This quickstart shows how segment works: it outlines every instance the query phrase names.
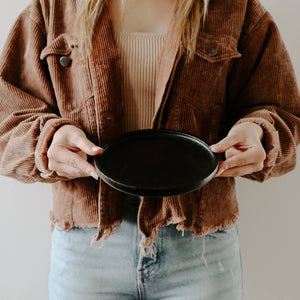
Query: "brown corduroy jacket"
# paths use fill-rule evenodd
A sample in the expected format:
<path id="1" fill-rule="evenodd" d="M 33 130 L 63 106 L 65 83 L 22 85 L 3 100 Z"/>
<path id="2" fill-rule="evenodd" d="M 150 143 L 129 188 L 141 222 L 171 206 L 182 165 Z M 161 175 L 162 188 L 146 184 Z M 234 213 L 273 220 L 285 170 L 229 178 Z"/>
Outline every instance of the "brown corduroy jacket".
<path id="1" fill-rule="evenodd" d="M 32 4 L 22 13 L 11 30 L 0 61 L 0 174 L 28 183 L 39 181 L 53 183 L 53 208 L 50 214 L 51 222 L 68 231 L 72 226 L 87 227 L 98 226 L 97 240 L 103 236 L 107 238 L 116 225 L 121 222 L 121 193 L 100 180 L 98 182 L 91 178 L 69 180 L 59 177 L 48 169 L 47 150 L 54 132 L 65 123 L 80 127 L 95 144 L 102 145 L 123 132 L 122 125 L 123 107 L 120 85 L 120 57 L 114 38 L 111 18 L 107 5 L 97 23 L 90 57 L 81 57 L 72 32 L 76 6 L 76 0 L 33 0 Z M 263 143 L 267 154 L 263 170 L 244 177 L 261 182 L 272 176 L 279 176 L 293 169 L 296 161 L 296 146 L 300 141 L 300 96 L 290 59 L 273 19 L 257 0 L 211 0 L 205 25 L 198 34 L 195 58 L 190 62 L 185 64 L 185 53 L 181 51 L 173 20 L 167 34 L 161 56 L 158 74 L 155 101 L 156 109 L 152 124 L 153 128 L 163 127 L 192 133 L 210 144 L 217 142 L 226 135 L 231 127 L 238 122 L 252 121 L 262 126 L 264 133 Z M 235 222 L 238 217 L 238 204 L 236 199 L 234 178 L 215 178 L 201 189 L 183 195 L 154 199 L 142 198 L 138 215 L 138 226 L 144 237 L 143 246 L 150 245 L 155 238 L 158 227 L 177 222 L 179 230 L 193 230 L 196 236 L 224 228 Z"/>

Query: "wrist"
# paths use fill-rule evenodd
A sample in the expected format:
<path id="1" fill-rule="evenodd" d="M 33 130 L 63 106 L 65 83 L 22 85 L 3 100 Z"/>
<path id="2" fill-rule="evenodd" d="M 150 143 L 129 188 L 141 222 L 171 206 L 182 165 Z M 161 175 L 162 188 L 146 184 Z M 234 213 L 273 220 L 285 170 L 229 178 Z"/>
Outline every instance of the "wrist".
<path id="1" fill-rule="evenodd" d="M 260 141 L 262 141 L 264 134 L 263 128 L 259 125 L 253 122 L 249 122 L 254 129 Z"/>
<path id="2" fill-rule="evenodd" d="M 264 135 L 264 131 L 262 127 L 258 124 L 254 122 L 248 121 L 244 121 L 246 122 L 240 122 L 234 125 L 234 127 L 243 124 L 244 126 L 248 126 L 246 127 L 251 128 L 251 130 L 257 138 L 261 141 L 263 140 Z"/>

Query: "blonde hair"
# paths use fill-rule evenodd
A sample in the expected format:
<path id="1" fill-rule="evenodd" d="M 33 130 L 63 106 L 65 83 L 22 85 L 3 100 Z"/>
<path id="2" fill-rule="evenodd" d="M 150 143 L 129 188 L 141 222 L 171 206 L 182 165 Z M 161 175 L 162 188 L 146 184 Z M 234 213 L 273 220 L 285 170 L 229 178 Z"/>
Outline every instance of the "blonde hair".
<path id="1" fill-rule="evenodd" d="M 209 0 L 177 0 L 176 18 L 177 22 L 176 26 L 178 31 L 181 36 L 181 46 L 186 50 L 188 59 L 192 58 L 195 52 L 198 33 L 201 27 L 201 22 L 204 23 L 208 8 Z M 96 22 L 100 15 L 107 0 L 79 0 L 75 24 L 75 35 L 80 48 L 83 54 L 88 54 L 91 48 L 94 29 Z"/>

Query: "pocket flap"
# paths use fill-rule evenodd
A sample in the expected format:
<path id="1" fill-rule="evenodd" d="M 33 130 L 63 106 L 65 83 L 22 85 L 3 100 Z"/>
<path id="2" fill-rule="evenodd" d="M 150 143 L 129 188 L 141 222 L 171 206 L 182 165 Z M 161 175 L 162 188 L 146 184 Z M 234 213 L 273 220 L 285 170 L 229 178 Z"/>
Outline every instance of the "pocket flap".
<path id="1" fill-rule="evenodd" d="M 197 39 L 196 51 L 195 54 L 200 57 L 210 62 L 210 63 L 214 63 L 222 61 L 228 59 L 241 57 L 241 54 L 237 50 L 237 41 L 230 37 L 221 37 L 203 36 L 199 35 Z"/>
<path id="2" fill-rule="evenodd" d="M 53 55 L 51 54 L 58 55 L 68 55 L 72 52 L 72 48 L 70 43 L 68 41 L 66 34 L 61 34 L 47 45 L 41 52 L 40 55 L 40 59 L 42 60 L 49 55 Z"/>

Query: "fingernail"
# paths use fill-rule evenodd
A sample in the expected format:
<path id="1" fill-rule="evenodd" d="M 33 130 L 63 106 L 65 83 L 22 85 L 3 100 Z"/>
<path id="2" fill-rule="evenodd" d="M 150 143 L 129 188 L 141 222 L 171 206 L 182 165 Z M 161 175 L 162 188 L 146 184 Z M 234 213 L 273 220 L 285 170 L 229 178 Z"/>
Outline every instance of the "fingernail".
<path id="1" fill-rule="evenodd" d="M 217 176 L 223 173 L 227 168 L 228 167 L 225 167 L 221 169 L 217 172 L 216 176 L 217 174 Z"/>
<path id="2" fill-rule="evenodd" d="M 101 147 L 95 146 L 91 148 L 93 149 L 92 150 L 95 152 L 96 152 L 102 149 Z"/>
<path id="3" fill-rule="evenodd" d="M 222 170 L 219 170 L 216 174 L 216 176 L 218 176 L 224 172 L 223 168 Z"/>
<path id="4" fill-rule="evenodd" d="M 90 174 L 94 179 L 98 180 L 98 175 L 94 172 L 90 172 Z"/>
<path id="5" fill-rule="evenodd" d="M 215 145 L 211 145 L 211 149 L 217 150 L 221 148 L 222 146 L 222 144 L 213 144 Z"/>

